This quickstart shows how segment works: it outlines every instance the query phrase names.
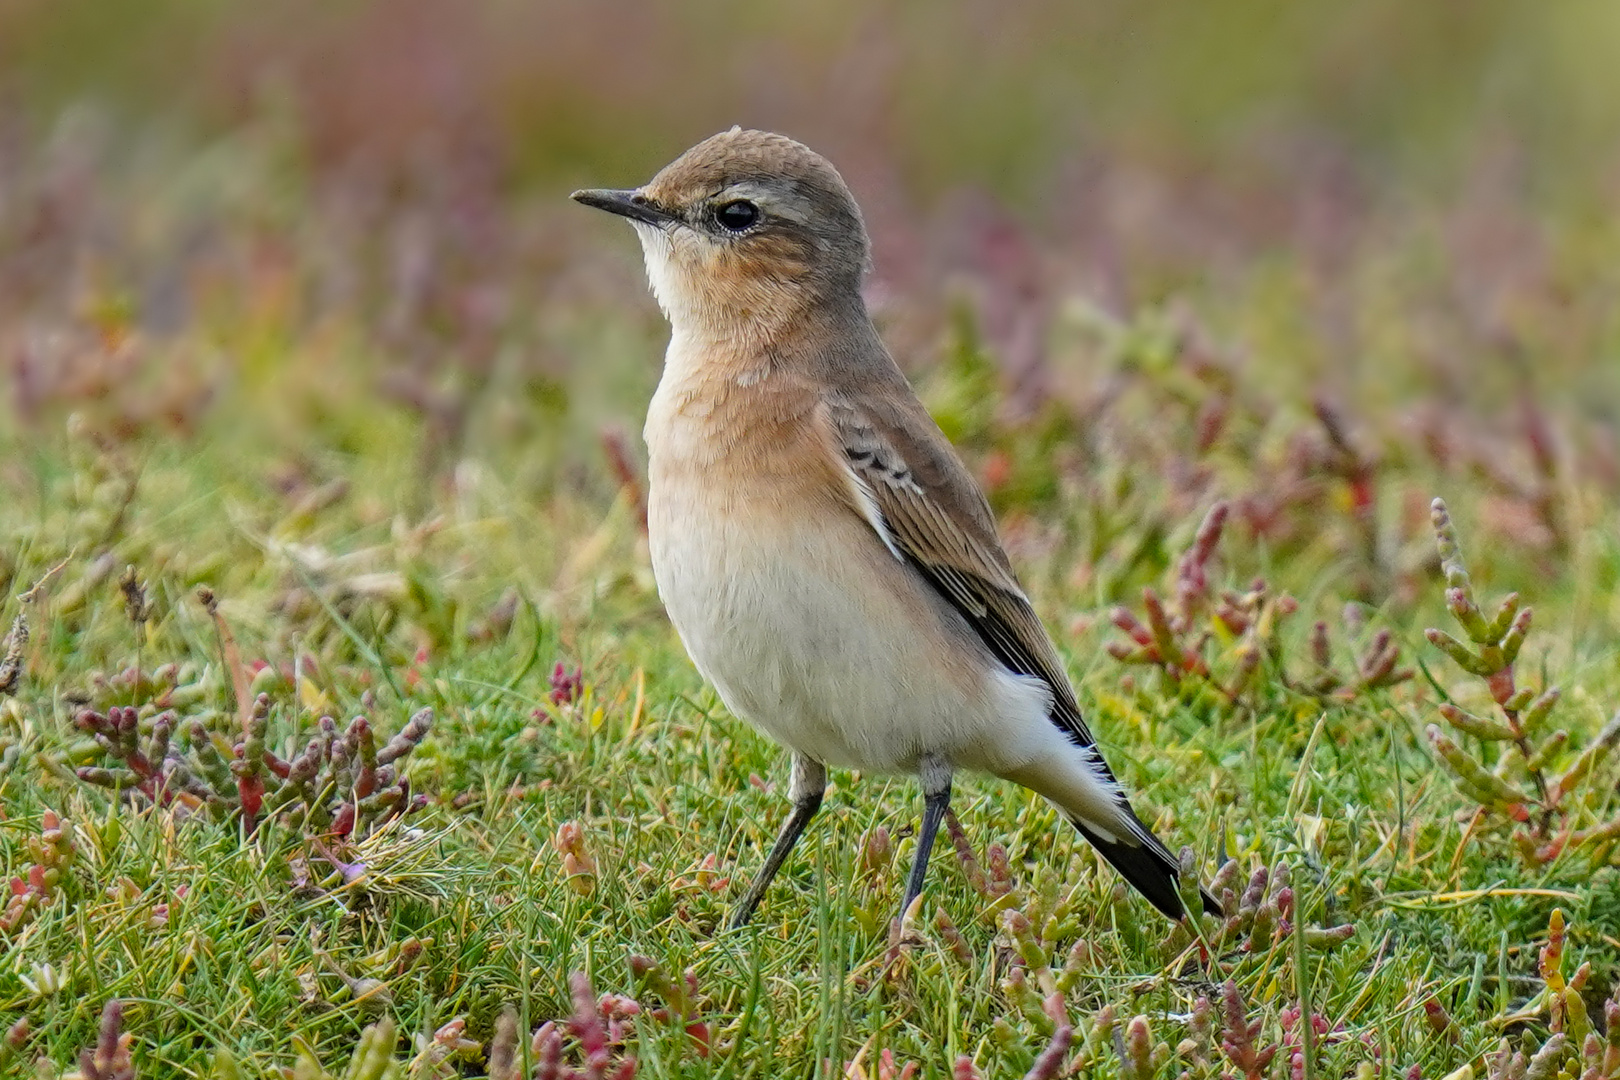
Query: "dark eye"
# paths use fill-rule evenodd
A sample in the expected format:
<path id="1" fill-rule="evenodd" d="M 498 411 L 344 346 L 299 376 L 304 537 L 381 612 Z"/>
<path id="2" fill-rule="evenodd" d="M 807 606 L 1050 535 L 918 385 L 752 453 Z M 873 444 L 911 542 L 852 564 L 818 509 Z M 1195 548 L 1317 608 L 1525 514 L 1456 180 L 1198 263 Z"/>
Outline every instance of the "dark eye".
<path id="1" fill-rule="evenodd" d="M 723 227 L 734 232 L 743 232 L 755 224 L 759 216 L 758 208 L 753 203 L 746 200 L 735 200 L 722 205 L 716 209 L 716 218 Z"/>

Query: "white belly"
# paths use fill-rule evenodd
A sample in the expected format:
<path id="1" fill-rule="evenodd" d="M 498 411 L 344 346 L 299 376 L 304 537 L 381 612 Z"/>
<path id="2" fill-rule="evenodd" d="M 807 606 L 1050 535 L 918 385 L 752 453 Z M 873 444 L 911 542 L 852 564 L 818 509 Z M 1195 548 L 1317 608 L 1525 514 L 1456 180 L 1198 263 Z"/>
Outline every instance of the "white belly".
<path id="1" fill-rule="evenodd" d="M 913 771 L 924 754 L 937 754 L 963 766 L 1004 773 L 1051 751 L 1058 734 L 1046 717 L 1050 694 L 1041 682 L 1005 671 L 980 645 L 965 646 L 954 613 L 908 568 L 897 562 L 866 523 L 849 513 L 806 513 L 803 520 L 774 527 L 750 526 L 760 514 L 738 515 L 732 507 L 767 508 L 745 499 L 724 505 L 695 490 L 678 499 L 655 486 L 650 495 L 651 555 L 661 597 L 691 657 L 730 709 L 778 741 L 825 764 L 879 771 Z"/>

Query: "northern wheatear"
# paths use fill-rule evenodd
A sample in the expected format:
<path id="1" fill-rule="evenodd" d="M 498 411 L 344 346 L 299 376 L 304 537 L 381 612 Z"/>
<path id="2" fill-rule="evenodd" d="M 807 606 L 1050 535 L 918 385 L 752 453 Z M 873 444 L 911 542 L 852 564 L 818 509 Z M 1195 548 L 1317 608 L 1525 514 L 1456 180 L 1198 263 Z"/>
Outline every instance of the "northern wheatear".
<path id="1" fill-rule="evenodd" d="M 791 812 L 731 923 L 745 924 L 824 797 L 828 766 L 918 775 L 926 803 L 901 913 L 922 891 L 929 854 L 959 767 L 1016 781 L 1053 802 L 1124 877 L 1167 917 L 1183 916 L 1176 858 L 1137 816 L 1095 745 L 1057 652 L 1013 573 L 985 498 L 888 353 L 869 319 L 860 288 L 870 251 L 861 213 L 839 173 L 821 156 L 782 135 L 734 129 L 698 143 L 637 190 L 579 190 L 574 200 L 628 218 L 639 235 L 653 292 L 673 329 L 662 374 L 647 415 L 649 547 L 658 590 L 687 651 L 728 707 L 792 750 Z M 1220 909 L 1205 891 L 1205 910 Z"/>

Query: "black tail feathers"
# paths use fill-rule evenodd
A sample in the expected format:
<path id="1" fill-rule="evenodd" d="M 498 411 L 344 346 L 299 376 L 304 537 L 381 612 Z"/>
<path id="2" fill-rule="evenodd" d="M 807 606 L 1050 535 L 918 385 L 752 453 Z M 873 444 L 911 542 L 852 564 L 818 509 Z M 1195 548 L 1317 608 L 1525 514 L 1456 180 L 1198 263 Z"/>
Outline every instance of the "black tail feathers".
<path id="1" fill-rule="evenodd" d="M 1145 843 L 1132 844 L 1105 840 L 1078 819 L 1071 819 L 1080 832 L 1117 871 L 1161 913 L 1175 921 L 1187 914 L 1178 888 L 1179 866 L 1162 845 Z M 1199 889 L 1204 912 L 1218 916 L 1222 915 L 1222 906 L 1202 885 Z"/>

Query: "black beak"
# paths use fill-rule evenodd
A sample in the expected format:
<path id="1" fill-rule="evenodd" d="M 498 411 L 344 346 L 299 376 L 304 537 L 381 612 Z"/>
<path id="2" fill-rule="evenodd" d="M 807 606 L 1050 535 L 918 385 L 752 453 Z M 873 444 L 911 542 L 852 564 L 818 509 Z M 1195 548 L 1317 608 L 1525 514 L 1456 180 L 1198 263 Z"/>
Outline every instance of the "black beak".
<path id="1" fill-rule="evenodd" d="M 576 191 L 571 195 L 572 199 L 585 205 L 641 222 L 662 227 L 680 220 L 676 215 L 659 207 L 637 190 L 587 189 Z"/>

